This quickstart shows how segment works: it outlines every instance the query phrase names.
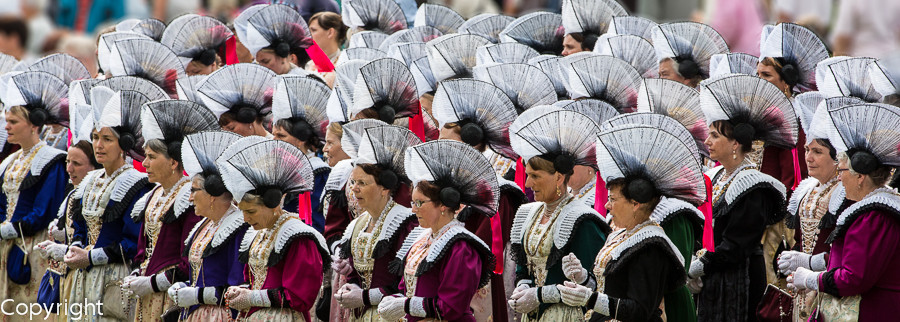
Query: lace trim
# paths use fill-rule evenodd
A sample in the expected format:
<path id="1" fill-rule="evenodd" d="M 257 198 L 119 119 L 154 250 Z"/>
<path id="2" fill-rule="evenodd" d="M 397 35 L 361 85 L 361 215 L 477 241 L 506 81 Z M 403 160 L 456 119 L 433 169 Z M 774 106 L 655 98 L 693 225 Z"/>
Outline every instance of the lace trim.
<path id="1" fill-rule="evenodd" d="M 811 177 L 801 181 L 796 188 L 788 202 L 787 206 L 787 210 L 789 215 L 797 215 L 801 203 L 803 198 L 813 190 L 820 182 L 816 179 Z"/>
<path id="2" fill-rule="evenodd" d="M 203 218 L 198 222 L 197 222 L 193 228 L 192 228 L 187 237 L 184 241 L 184 245 L 186 246 L 190 246 L 192 244 L 194 236 L 198 230 L 206 224 L 206 222 L 210 220 L 209 218 Z M 186 256 L 187 252 L 187 250 L 183 251 L 183 256 Z"/>
<path id="3" fill-rule="evenodd" d="M 423 318 L 427 317 L 426 311 L 424 307 L 424 298 L 420 297 L 414 297 L 410 299 L 410 310 L 409 314 L 413 316 Z"/>
<path id="4" fill-rule="evenodd" d="M 401 230 L 400 228 L 406 224 L 409 220 L 415 217 L 410 208 L 404 207 L 396 203 L 387 214 L 381 231 L 375 242 L 375 246 L 373 252 L 373 258 L 380 258 L 389 251 L 392 242 L 397 237 L 397 233 Z"/>
<path id="5" fill-rule="evenodd" d="M 459 241 L 469 242 L 475 248 L 477 253 L 482 257 L 482 269 L 480 282 L 478 288 L 485 286 L 490 280 L 495 261 L 491 252 L 490 247 L 486 244 L 478 237 L 461 225 L 452 227 L 441 235 L 437 240 L 433 241 L 426 256 L 419 265 L 415 275 L 420 276 L 429 270 L 446 255 L 455 243 Z M 413 244 L 421 239 L 426 238 L 431 234 L 431 230 L 419 227 L 416 227 L 408 236 L 394 259 L 390 264 L 389 268 L 391 272 L 399 275 L 402 271 L 406 257 Z"/>
<path id="6" fill-rule="evenodd" d="M 831 214 L 838 215 L 838 211 L 846 198 L 846 192 L 844 187 L 842 183 L 838 182 L 832 193 L 830 198 L 829 203 L 828 209 Z"/>
<path id="7" fill-rule="evenodd" d="M 558 218 L 555 224 L 554 231 L 554 244 L 557 249 L 565 249 L 569 243 L 569 239 L 575 228 L 575 225 L 583 220 L 583 217 L 588 217 L 598 222 L 604 222 L 602 216 L 593 209 L 581 203 L 574 202 L 570 202 L 561 210 L 559 215 L 563 218 Z"/>
<path id="8" fill-rule="evenodd" d="M 683 200 L 675 198 L 661 197 L 659 202 L 651 214 L 650 219 L 661 225 L 666 222 L 675 214 L 685 211 L 689 212 L 694 215 L 689 220 L 696 222 L 698 219 L 701 224 L 704 222 L 705 218 L 703 214 L 698 208 Z"/>
<path id="9" fill-rule="evenodd" d="M 255 239 L 259 232 L 251 226 L 247 230 L 242 239 L 239 249 L 239 260 L 244 264 L 248 263 L 249 255 L 249 250 L 252 244 L 254 239 Z"/>
<path id="10" fill-rule="evenodd" d="M 541 202 L 532 202 L 520 206 L 515 215 L 510 235 L 511 237 L 511 244 L 517 244 L 521 245 L 523 242 L 525 226 L 526 222 L 529 222 L 531 218 L 541 206 Z"/>
<path id="11" fill-rule="evenodd" d="M 323 171 L 332 169 L 320 158 L 318 157 L 310 157 L 309 160 L 314 174 L 318 174 L 322 172 Z"/>
<path id="12" fill-rule="evenodd" d="M 666 245 L 668 245 L 673 254 L 683 266 L 684 264 L 684 259 L 678 249 L 667 236 L 661 227 L 654 225 L 650 225 L 633 234 L 633 235 L 629 237 L 611 252 L 611 258 L 610 262 L 618 260 L 623 253 L 636 246 L 646 244 L 645 241 L 652 238 L 658 238 L 665 241 Z M 614 240 L 616 236 L 626 232 L 622 229 L 609 236 L 607 240 Z"/>
<path id="13" fill-rule="evenodd" d="M 287 248 L 296 238 L 306 237 L 315 241 L 323 262 L 323 272 L 330 267 L 330 255 L 324 237 L 315 229 L 299 220 L 295 213 L 294 216 L 285 222 L 277 233 L 274 247 L 269 256 L 267 266 L 272 267 L 278 264 L 282 259 Z"/>
<path id="14" fill-rule="evenodd" d="M 347 259 L 351 257 L 350 249 L 350 245 L 353 231 L 356 226 L 359 216 L 351 221 L 345 229 L 341 237 L 338 241 L 337 244 L 340 250 L 338 256 L 343 259 Z"/>
<path id="15" fill-rule="evenodd" d="M 207 249 L 212 248 L 218 248 L 228 240 L 229 240 L 236 231 L 245 226 L 250 226 L 244 222 L 242 212 L 236 207 L 232 205 L 220 221 L 219 226 L 215 233 L 211 242 L 207 247 Z"/>
<path id="16" fill-rule="evenodd" d="M 729 188 L 725 193 L 725 200 L 728 204 L 732 204 L 745 192 L 762 183 L 770 185 L 781 195 L 782 201 L 786 195 L 786 188 L 781 182 L 770 176 L 756 170 L 748 169 L 736 174 Z"/>
<path id="17" fill-rule="evenodd" d="M 147 176 L 132 168 L 124 171 L 118 178 L 111 194 L 110 200 L 118 203 L 123 201 L 130 190 L 143 180 L 147 181 Z M 101 169 L 97 171 L 106 171 Z"/>
<path id="18" fill-rule="evenodd" d="M 174 219 L 178 219 L 182 215 L 190 208 L 194 205 L 190 201 L 191 187 L 191 183 L 183 184 L 177 193 L 176 198 L 172 206 L 172 210 L 174 210 Z"/>
<path id="19" fill-rule="evenodd" d="M 328 178 L 324 187 L 324 191 L 337 191 L 343 189 L 353 169 L 353 164 L 351 159 L 340 161 L 332 168 Z"/>
<path id="20" fill-rule="evenodd" d="M 897 218 L 900 218 L 900 195 L 895 191 L 889 188 L 879 188 L 874 191 L 858 202 L 844 210 L 837 219 L 836 227 L 827 241 L 830 245 L 835 239 L 842 237 L 858 217 L 869 211 L 876 210 L 881 210 L 887 212 Z"/>
<path id="21" fill-rule="evenodd" d="M 50 146 L 45 146 L 36 152 L 30 167 L 30 172 L 23 180 L 20 185 L 20 191 L 25 190 L 30 188 L 42 180 L 45 174 L 44 170 L 59 162 L 64 162 L 66 156 L 66 152 L 57 149 Z"/>
<path id="22" fill-rule="evenodd" d="M 137 222 L 142 221 L 144 216 L 144 212 L 150 196 L 152 195 L 152 191 L 145 194 L 139 198 L 132 209 L 130 216 L 133 221 Z"/>

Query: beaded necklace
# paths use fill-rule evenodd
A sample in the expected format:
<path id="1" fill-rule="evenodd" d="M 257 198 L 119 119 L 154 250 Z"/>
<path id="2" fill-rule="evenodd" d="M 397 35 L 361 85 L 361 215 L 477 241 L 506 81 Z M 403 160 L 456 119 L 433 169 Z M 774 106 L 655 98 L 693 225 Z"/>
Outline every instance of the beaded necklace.
<path id="1" fill-rule="evenodd" d="M 146 213 L 144 224 L 145 228 L 145 233 L 149 240 L 147 249 L 147 256 L 141 266 L 143 272 L 149 263 L 153 255 L 163 223 L 162 220 L 164 215 L 173 205 L 175 200 L 178 196 L 183 186 L 189 183 L 188 177 L 181 177 L 168 191 L 160 186 L 154 190 L 153 194 L 147 204 Z"/>
<path id="2" fill-rule="evenodd" d="M 606 276 L 604 275 L 609 262 L 612 258 L 613 252 L 632 236 L 642 230 L 648 227 L 655 226 L 659 227 L 660 226 L 651 220 L 647 220 L 630 230 L 619 233 L 608 240 L 595 259 L 593 268 L 593 272 L 597 280 L 596 292 L 604 292 L 605 286 Z"/>
<path id="3" fill-rule="evenodd" d="M 565 195 L 559 202 L 555 209 L 548 213 L 549 208 L 546 203 L 542 205 L 538 213 L 543 215 L 534 217 L 528 234 L 525 238 L 524 243 L 529 270 L 535 277 L 535 282 L 542 286 L 546 276 L 546 260 L 552 245 L 552 228 L 562 210 L 569 203 L 574 200 L 571 195 Z M 547 223 L 542 224 L 540 223 L 541 217 L 548 217 Z"/>
<path id="4" fill-rule="evenodd" d="M 395 203 L 391 198 L 388 202 L 377 219 L 371 233 L 364 232 L 372 220 L 371 214 L 363 213 L 366 219 L 365 224 L 353 239 L 351 246 L 351 254 L 353 258 L 354 268 L 363 276 L 363 288 L 368 288 L 372 281 L 373 270 L 375 261 L 373 257 L 374 248 L 380 235 L 389 212 L 394 207 Z"/>
<path id="5" fill-rule="evenodd" d="M 203 252 L 211 241 L 218 227 L 218 225 L 213 221 L 208 219 L 204 225 L 196 234 L 190 248 L 188 257 L 191 268 L 191 281 L 193 281 L 192 286 L 196 287 L 199 280 L 199 276 L 202 270 L 203 259 L 202 256 Z"/>
<path id="6" fill-rule="evenodd" d="M 88 237 L 90 246 L 96 243 L 102 225 L 101 218 L 112 192 L 112 186 L 120 175 L 133 168 L 130 164 L 126 164 L 115 170 L 111 175 L 106 175 L 105 170 L 101 169 L 102 173 L 94 178 L 90 183 L 86 192 L 87 197 L 83 204 L 83 213 L 88 229 Z"/>
<path id="7" fill-rule="evenodd" d="M 404 278 L 407 289 L 406 296 L 411 297 L 415 296 L 418 276 L 415 276 L 419 266 L 429 253 L 432 245 L 435 241 L 439 239 L 452 227 L 463 226 L 462 222 L 454 219 L 443 227 L 434 235 L 430 229 L 422 233 L 425 237 L 417 240 L 410 249 L 404 271 Z"/>
<path id="8" fill-rule="evenodd" d="M 7 198 L 6 220 L 3 222 L 9 222 L 14 214 L 20 192 L 20 187 L 25 178 L 30 170 L 33 161 L 38 151 L 46 145 L 40 142 L 27 151 L 17 151 L 12 163 L 7 169 L 3 179 L 2 189 Z"/>
<path id="9" fill-rule="evenodd" d="M 268 259 L 275 245 L 278 233 L 285 222 L 292 218 L 292 214 L 280 210 L 281 213 L 276 221 L 275 225 L 271 228 L 261 230 L 252 242 L 249 254 L 248 264 L 251 274 L 251 287 L 255 290 L 261 290 L 266 280 L 268 269 Z"/>
<path id="10" fill-rule="evenodd" d="M 818 186 L 803 198 L 804 202 L 804 206 L 799 217 L 802 240 L 803 253 L 812 254 L 819 232 L 819 222 L 827 210 L 829 200 L 825 200 L 825 203 L 821 202 L 823 197 L 830 196 L 836 186 L 838 181 L 837 177 L 834 177 L 827 182 Z"/>
<path id="11" fill-rule="evenodd" d="M 730 186 L 730 185 L 737 174 L 746 169 L 750 169 L 756 166 L 752 163 L 748 162 L 745 158 L 744 161 L 740 164 L 738 168 L 727 177 L 723 175 L 720 178 L 713 186 L 712 192 L 713 198 L 712 204 L 715 205 L 719 199 Z M 725 171 L 724 169 L 721 171 Z"/>

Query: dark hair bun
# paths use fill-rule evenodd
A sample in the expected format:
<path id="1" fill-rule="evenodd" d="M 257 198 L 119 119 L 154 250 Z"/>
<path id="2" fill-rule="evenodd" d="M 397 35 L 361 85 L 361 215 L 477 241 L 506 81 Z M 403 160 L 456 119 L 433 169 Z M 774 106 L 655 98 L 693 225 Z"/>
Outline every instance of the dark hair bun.
<path id="1" fill-rule="evenodd" d="M 627 194 L 626 197 L 639 203 L 647 203 L 649 202 L 658 195 L 655 187 L 653 183 L 646 179 L 642 178 L 638 178 L 631 181 L 627 184 L 625 193 Z"/>
<path id="2" fill-rule="evenodd" d="M 681 76 L 685 78 L 690 79 L 700 75 L 700 68 L 698 64 L 694 60 L 689 58 L 680 59 L 678 63 L 679 63 L 678 71 Z"/>
<path id="3" fill-rule="evenodd" d="M 197 61 L 204 65 L 209 66 L 216 62 L 217 53 L 213 48 L 208 48 L 198 53 L 193 59 Z"/>
<path id="4" fill-rule="evenodd" d="M 459 191 L 452 187 L 445 187 L 440 190 L 440 197 L 441 203 L 449 208 L 454 210 L 459 208 L 460 203 L 461 199 L 461 195 Z"/>
<path id="5" fill-rule="evenodd" d="M 392 189 L 396 187 L 399 182 L 399 178 L 393 170 L 387 169 L 382 171 L 381 171 L 378 177 L 378 181 L 380 185 L 386 189 Z"/>
<path id="6" fill-rule="evenodd" d="M 211 174 L 204 177 L 204 190 L 210 195 L 216 197 L 223 195 L 226 191 L 226 188 L 222 179 L 219 174 Z"/>
<path id="7" fill-rule="evenodd" d="M 460 132 L 461 140 L 468 145 L 475 146 L 482 143 L 484 138 L 484 133 L 480 126 L 474 123 L 467 123 L 461 127 Z"/>
<path id="8" fill-rule="evenodd" d="M 396 115 L 396 111 L 392 106 L 388 105 L 384 105 L 377 109 L 378 115 L 378 119 L 388 124 L 392 124 Z"/>
<path id="9" fill-rule="evenodd" d="M 799 71 L 796 66 L 790 63 L 788 63 L 783 65 L 781 72 L 782 80 L 789 85 L 793 86 L 797 84 L 799 80 Z"/>
<path id="10" fill-rule="evenodd" d="M 598 39 L 599 38 L 597 34 L 592 32 L 587 32 L 583 33 L 583 39 L 584 39 L 581 44 L 582 49 L 586 51 L 593 51 L 595 47 L 596 43 Z"/>
<path id="11" fill-rule="evenodd" d="M 283 58 L 287 58 L 291 53 L 291 49 L 289 44 L 285 42 L 280 42 L 274 46 L 274 51 L 276 55 Z"/>
<path id="12" fill-rule="evenodd" d="M 136 137 L 132 134 L 128 132 L 120 131 L 116 131 L 120 133 L 119 138 L 119 145 L 122 150 L 126 152 L 132 150 L 135 146 L 137 142 Z"/>
<path id="13" fill-rule="evenodd" d="M 850 162 L 852 167 L 854 171 L 860 174 L 866 175 L 871 173 L 878 169 L 880 165 L 880 163 L 876 157 L 871 153 L 867 151 L 857 151 L 850 156 Z"/>
<path id="14" fill-rule="evenodd" d="M 553 161 L 553 165 L 555 170 L 565 175 L 572 174 L 575 164 L 574 160 L 571 156 L 565 155 L 560 155 L 555 157 Z"/>
<path id="15" fill-rule="evenodd" d="M 263 201 L 264 206 L 268 208 L 274 208 L 278 207 L 281 203 L 282 198 L 283 194 L 279 189 L 275 188 L 267 188 L 261 197 Z"/>
<path id="16" fill-rule="evenodd" d="M 235 118 L 238 122 L 247 124 L 255 122 L 257 118 L 257 112 L 255 108 L 248 106 L 242 106 L 236 109 Z"/>
<path id="17" fill-rule="evenodd" d="M 176 161 L 181 162 L 181 152 L 182 142 L 180 141 L 175 141 L 167 144 L 167 153 L 169 157 Z"/>
<path id="18" fill-rule="evenodd" d="M 301 118 L 294 118 L 292 121 L 292 125 L 291 129 L 290 134 L 301 141 L 308 142 L 312 138 L 314 134 L 313 130 L 311 126 L 308 122 Z"/>
<path id="19" fill-rule="evenodd" d="M 39 127 L 43 126 L 50 118 L 50 114 L 46 109 L 42 108 L 34 108 L 29 111 L 29 122 L 33 125 Z"/>
<path id="20" fill-rule="evenodd" d="M 746 147 L 751 145 L 756 133 L 755 129 L 749 124 L 745 123 L 740 123 L 735 126 L 733 132 L 733 136 L 736 141 L 742 145 Z"/>

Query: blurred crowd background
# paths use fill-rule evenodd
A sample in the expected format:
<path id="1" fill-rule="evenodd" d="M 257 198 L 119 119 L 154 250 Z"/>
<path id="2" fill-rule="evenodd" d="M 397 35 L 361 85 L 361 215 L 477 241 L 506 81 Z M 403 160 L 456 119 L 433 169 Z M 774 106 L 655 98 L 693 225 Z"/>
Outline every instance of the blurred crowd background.
<path id="1" fill-rule="evenodd" d="M 761 26 L 766 23 L 793 22 L 806 26 L 818 33 L 835 55 L 866 56 L 876 58 L 883 58 L 900 50 L 900 1 L 892 0 L 619 0 L 630 12 L 660 22 L 691 20 L 709 24 L 721 33 L 733 51 L 758 55 Z M 58 52 L 64 52 L 80 59 L 91 70 L 95 70 L 96 35 L 120 21 L 130 18 L 154 18 L 167 22 L 184 13 L 195 13 L 213 16 L 227 23 L 239 14 L 242 9 L 251 5 L 274 1 L 256 0 L 3 0 L 0 6 L 0 52 L 11 55 L 20 60 L 27 60 Z M 467 18 L 482 13 L 500 13 L 516 16 L 540 10 L 559 12 L 562 0 L 396 0 L 404 10 L 411 25 L 417 6 L 425 2 L 446 5 Z M 276 0 L 275 2 L 292 5 L 307 19 L 317 12 L 328 11 L 340 13 L 340 0 Z"/>

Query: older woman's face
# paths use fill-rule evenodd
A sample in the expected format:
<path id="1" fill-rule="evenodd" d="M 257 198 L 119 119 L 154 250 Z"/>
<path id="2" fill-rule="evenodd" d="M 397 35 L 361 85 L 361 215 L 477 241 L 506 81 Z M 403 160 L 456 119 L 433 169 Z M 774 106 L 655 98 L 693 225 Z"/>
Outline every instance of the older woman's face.
<path id="1" fill-rule="evenodd" d="M 202 178 L 196 175 L 191 181 L 191 191 L 189 199 L 194 205 L 195 213 L 199 216 L 209 218 L 212 207 L 212 197 L 203 189 Z"/>
<path id="2" fill-rule="evenodd" d="M 547 171 L 533 169 L 530 165 L 526 164 L 526 173 L 527 177 L 525 185 L 528 188 L 533 189 L 535 201 L 550 202 L 557 200 L 564 191 L 565 187 L 562 183 L 564 179 L 563 175 L 557 172 L 552 174 Z"/>
<path id="3" fill-rule="evenodd" d="M 323 149 L 324 156 L 325 156 L 330 167 L 334 167 L 338 162 L 349 158 L 345 151 L 343 151 L 341 143 L 341 137 L 334 133 L 334 131 L 327 131 L 326 134 L 325 143 Z"/>
<path id="4" fill-rule="evenodd" d="M 658 70 L 659 78 L 666 79 L 678 82 L 692 87 L 689 79 L 682 77 L 678 72 L 674 66 L 674 59 L 665 59 L 660 61 Z"/>
<path id="5" fill-rule="evenodd" d="M 146 168 L 146 171 L 149 182 L 156 183 L 164 182 L 168 179 L 174 176 L 180 176 L 183 174 L 178 171 L 178 162 L 148 147 L 145 149 L 146 157 L 141 164 Z"/>
<path id="6" fill-rule="evenodd" d="M 364 209 L 370 209 L 379 205 L 387 200 L 390 191 L 375 182 L 375 177 L 366 173 L 361 168 L 357 166 L 351 172 L 348 184 L 351 191 L 357 199 L 358 205 Z"/>
<path id="7" fill-rule="evenodd" d="M 120 159 L 124 159 L 123 151 L 119 145 L 119 138 L 113 133 L 111 129 L 107 127 L 108 128 L 103 128 L 99 131 L 95 130 L 92 134 L 92 142 L 96 161 L 103 165 L 113 164 Z"/>
<path id="8" fill-rule="evenodd" d="M 787 92 L 789 85 L 785 82 L 777 71 L 774 66 L 766 65 L 762 63 L 757 63 L 757 75 L 762 78 L 777 86 L 782 92 Z"/>
<path id="9" fill-rule="evenodd" d="M 89 171 L 94 170 L 94 168 L 85 152 L 73 145 L 68 150 L 66 158 L 66 170 L 73 185 L 78 185 Z"/>
<path id="10" fill-rule="evenodd" d="M 417 188 L 415 188 L 411 196 L 412 200 L 412 211 L 417 217 L 419 225 L 424 228 L 431 228 L 436 227 L 436 225 L 440 219 L 441 215 L 441 211 L 437 202 L 432 200 L 427 197 Z M 416 205 L 421 203 L 421 207 Z"/>
<path id="11" fill-rule="evenodd" d="M 837 168 L 837 162 L 831 157 L 829 148 L 821 144 L 815 139 L 805 146 L 805 159 L 810 177 L 816 178 L 822 182 L 829 180 L 834 176 Z"/>
<path id="12" fill-rule="evenodd" d="M 256 230 L 264 229 L 273 227 L 277 218 L 275 218 L 275 209 L 265 207 L 265 206 L 257 202 L 251 202 L 243 199 L 238 205 L 238 207 L 242 212 L 244 216 L 244 220 Z"/>

